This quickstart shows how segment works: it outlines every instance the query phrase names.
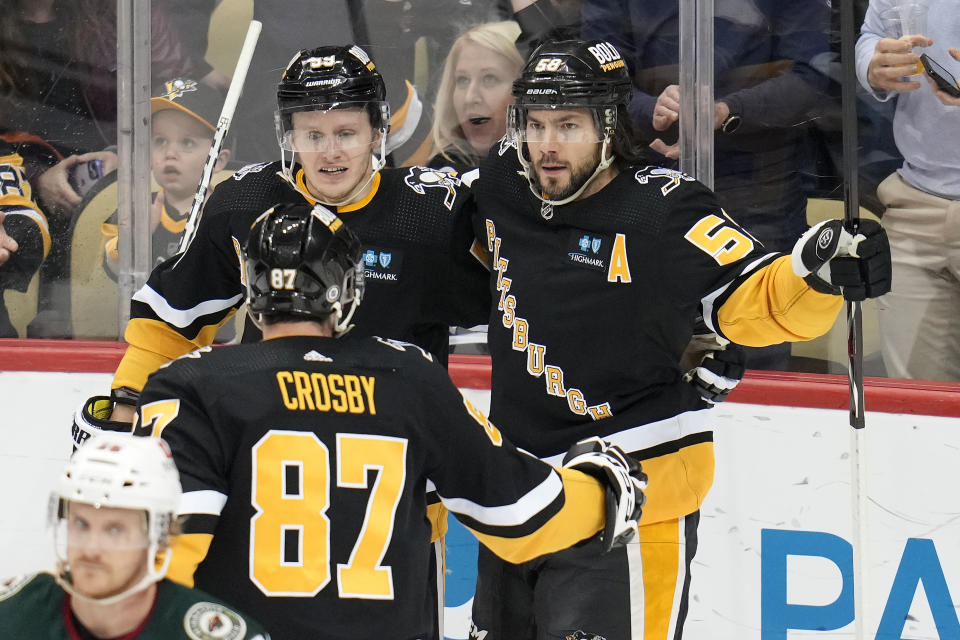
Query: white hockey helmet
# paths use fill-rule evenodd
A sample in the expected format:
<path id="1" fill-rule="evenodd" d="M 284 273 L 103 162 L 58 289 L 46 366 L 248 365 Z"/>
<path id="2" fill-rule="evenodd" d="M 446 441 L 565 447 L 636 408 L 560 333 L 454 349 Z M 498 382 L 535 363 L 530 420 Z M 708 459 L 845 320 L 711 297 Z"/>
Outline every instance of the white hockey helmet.
<path id="1" fill-rule="evenodd" d="M 67 537 L 64 525 L 68 502 L 79 502 L 101 507 L 119 508 L 144 511 L 146 520 L 147 570 L 143 579 L 125 592 L 97 601 L 104 604 L 119 600 L 163 578 L 170 562 L 170 553 L 164 553 L 162 561 L 158 563 L 158 554 L 167 548 L 171 525 L 176 516 L 182 492 L 178 473 L 168 445 L 158 438 L 134 436 L 122 433 L 104 432 L 93 436 L 75 452 L 61 474 L 50 500 L 49 520 L 57 535 L 58 583 L 75 596 L 90 599 L 75 591 L 70 581 L 66 555 Z"/>

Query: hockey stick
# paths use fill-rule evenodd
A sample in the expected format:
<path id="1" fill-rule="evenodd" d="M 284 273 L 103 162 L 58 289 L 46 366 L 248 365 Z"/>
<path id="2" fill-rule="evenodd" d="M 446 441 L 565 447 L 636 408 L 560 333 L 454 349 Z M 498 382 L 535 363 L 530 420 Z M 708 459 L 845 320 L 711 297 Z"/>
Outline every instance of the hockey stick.
<path id="1" fill-rule="evenodd" d="M 849 424 L 852 428 L 850 436 L 851 489 L 854 607 L 854 630 L 856 640 L 866 639 L 866 602 L 865 591 L 869 584 L 864 560 L 867 524 L 867 470 L 864 405 L 863 344 L 861 302 L 847 300 L 848 338 Z M 859 225 L 858 126 L 856 107 L 856 91 L 855 50 L 857 34 L 854 12 L 854 2 L 840 2 L 841 52 L 841 107 L 844 201 L 844 227 L 855 236 Z"/>
<path id="2" fill-rule="evenodd" d="M 215 133 L 184 231 L 178 247 L 178 253 L 183 254 L 194 237 L 199 221 L 203 204 L 210 184 L 216 163 L 235 111 L 261 30 L 262 23 L 256 20 L 251 20 L 220 115 Z"/>

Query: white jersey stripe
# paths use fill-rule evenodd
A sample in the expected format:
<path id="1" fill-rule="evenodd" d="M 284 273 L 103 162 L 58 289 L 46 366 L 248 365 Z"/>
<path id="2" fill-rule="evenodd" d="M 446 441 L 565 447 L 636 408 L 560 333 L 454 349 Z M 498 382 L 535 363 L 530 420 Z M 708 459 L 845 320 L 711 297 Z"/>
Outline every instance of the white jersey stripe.
<path id="1" fill-rule="evenodd" d="M 628 564 L 629 588 L 630 622 L 631 627 L 630 638 L 640 640 L 644 639 L 645 603 L 645 592 L 643 574 L 644 569 L 641 551 L 641 544 L 636 540 L 625 545 Z"/>
<path id="2" fill-rule="evenodd" d="M 178 515 L 197 514 L 207 514 L 219 516 L 227 500 L 226 494 L 211 490 L 202 490 L 184 493 L 181 497 L 178 513 Z"/>
<path id="3" fill-rule="evenodd" d="M 713 431 L 708 421 L 709 416 L 708 409 L 697 410 L 685 412 L 673 417 L 627 429 L 617 433 L 602 436 L 603 440 L 618 446 L 626 452 L 635 452 L 661 444 L 678 440 L 689 435 Z M 542 458 L 544 461 L 554 466 L 560 466 L 565 453 Z"/>
<path id="4" fill-rule="evenodd" d="M 564 491 L 560 475 L 552 471 L 545 480 L 512 504 L 493 507 L 484 506 L 463 498 L 447 498 L 440 496 L 443 503 L 450 511 L 467 516 L 486 525 L 507 527 L 521 525 L 527 522 L 552 503 Z"/>
<path id="5" fill-rule="evenodd" d="M 230 308 L 243 299 L 244 295 L 238 294 L 228 299 L 208 300 L 189 309 L 183 310 L 173 308 L 162 296 L 148 285 L 144 285 L 140 290 L 135 293 L 132 299 L 147 304 L 161 320 L 179 328 L 187 327 L 202 316 L 225 310 Z"/>

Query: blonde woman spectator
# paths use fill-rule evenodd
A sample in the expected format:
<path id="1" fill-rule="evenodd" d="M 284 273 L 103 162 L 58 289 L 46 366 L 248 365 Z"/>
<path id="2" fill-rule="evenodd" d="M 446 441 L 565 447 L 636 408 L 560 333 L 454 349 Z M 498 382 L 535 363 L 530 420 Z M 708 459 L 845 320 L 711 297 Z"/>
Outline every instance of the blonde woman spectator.
<path id="1" fill-rule="evenodd" d="M 460 170 L 478 165 L 478 161 L 506 131 L 506 106 L 512 102 L 511 91 L 513 81 L 518 75 L 525 61 L 515 43 L 521 32 L 519 25 L 512 21 L 479 24 L 468 30 L 455 41 L 444 64 L 435 106 L 432 132 L 434 144 L 427 166 Z"/>

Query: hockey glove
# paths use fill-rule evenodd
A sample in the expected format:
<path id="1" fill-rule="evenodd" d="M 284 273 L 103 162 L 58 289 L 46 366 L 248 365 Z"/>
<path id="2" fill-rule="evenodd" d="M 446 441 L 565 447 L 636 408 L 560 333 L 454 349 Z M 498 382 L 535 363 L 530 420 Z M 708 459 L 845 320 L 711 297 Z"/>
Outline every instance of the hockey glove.
<path id="1" fill-rule="evenodd" d="M 647 475 L 642 472 L 640 463 L 626 454 L 618 447 L 595 437 L 591 437 L 580 441 L 571 447 L 564 458 L 562 466 L 581 471 L 597 478 L 605 485 L 605 503 L 606 519 L 602 537 L 605 551 L 626 544 L 638 534 L 637 527 L 645 500 L 644 490 L 647 486 Z"/>
<path id="2" fill-rule="evenodd" d="M 828 220 L 815 225 L 802 235 L 794 247 L 791 258 L 794 273 L 803 278 L 816 291 L 842 296 L 847 300 L 858 301 L 881 296 L 890 290 L 892 269 L 889 243 L 884 229 L 874 220 L 860 219 L 856 235 L 852 235 L 845 229 L 841 220 Z"/>
<path id="3" fill-rule="evenodd" d="M 724 346 L 717 345 L 714 349 L 707 352 L 698 366 L 684 374 L 684 381 L 691 383 L 703 399 L 710 404 L 724 401 L 732 390 L 739 384 L 745 373 L 745 363 L 746 355 L 743 349 L 738 345 L 729 342 Z"/>
<path id="4" fill-rule="evenodd" d="M 74 452 L 91 436 L 102 431 L 112 431 L 130 433 L 132 426 L 130 422 L 109 420 L 114 404 L 108 396 L 95 396 L 88 399 L 75 411 L 71 432 Z"/>

